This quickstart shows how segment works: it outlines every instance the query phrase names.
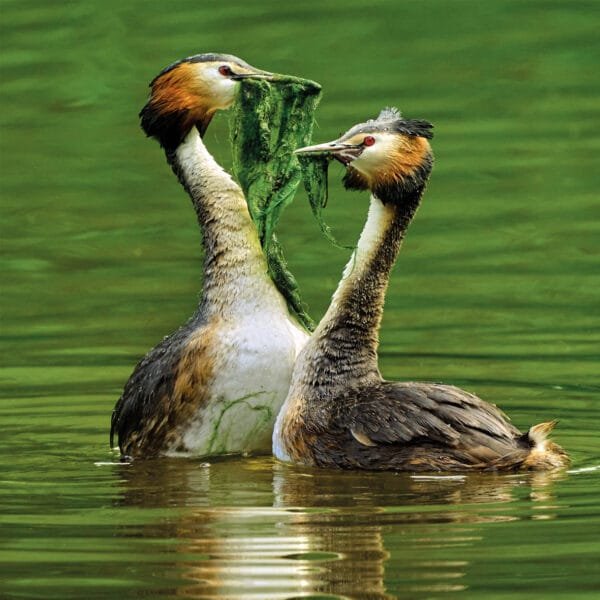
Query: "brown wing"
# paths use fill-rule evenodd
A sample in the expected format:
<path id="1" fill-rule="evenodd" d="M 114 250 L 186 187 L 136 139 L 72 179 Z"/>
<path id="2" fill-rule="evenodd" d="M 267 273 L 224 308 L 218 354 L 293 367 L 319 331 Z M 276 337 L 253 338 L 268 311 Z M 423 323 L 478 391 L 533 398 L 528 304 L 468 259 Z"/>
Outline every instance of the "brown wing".
<path id="1" fill-rule="evenodd" d="M 116 433 L 120 449 L 123 455 L 135 453 L 135 447 L 154 416 L 160 416 L 159 421 L 162 420 L 164 398 L 170 397 L 174 385 L 175 367 L 178 353 L 175 335 L 165 339 L 145 356 L 136 366 L 125 386 L 122 394 L 114 407 L 111 419 L 110 440 L 111 447 L 113 446 Z M 155 454 L 161 445 L 162 440 L 155 439 L 156 447 L 153 452 L 148 448 L 149 454 Z"/>
<path id="2" fill-rule="evenodd" d="M 197 319 L 189 322 L 170 336 L 166 337 L 137 364 L 114 408 L 111 420 L 110 441 L 112 447 L 116 433 L 122 454 L 152 456 L 163 450 L 169 435 L 175 428 L 184 412 L 191 407 L 190 394 L 178 389 L 186 376 L 194 376 L 197 369 L 187 364 L 197 362 L 199 354 L 194 347 L 190 352 L 190 342 L 202 328 L 203 324 L 201 320 Z M 198 380 L 197 385 L 201 386 L 202 382 Z"/>
<path id="3" fill-rule="evenodd" d="M 417 444 L 423 442 L 447 448 L 488 448 L 495 453 L 501 454 L 515 446 L 515 440 L 522 435 L 499 409 L 471 394 L 452 386 L 424 383 L 397 383 L 387 382 L 374 391 L 373 395 L 358 402 L 347 412 L 339 417 L 338 424 L 351 430 L 355 438 L 360 442 L 362 435 L 377 444 Z"/>

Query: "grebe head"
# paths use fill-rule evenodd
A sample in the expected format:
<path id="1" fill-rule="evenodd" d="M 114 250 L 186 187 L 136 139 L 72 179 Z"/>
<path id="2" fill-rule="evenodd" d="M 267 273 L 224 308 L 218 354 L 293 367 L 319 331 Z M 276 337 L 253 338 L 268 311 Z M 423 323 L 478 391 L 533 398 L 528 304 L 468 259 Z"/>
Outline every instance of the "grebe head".
<path id="1" fill-rule="evenodd" d="M 421 120 L 411 120 L 402 118 L 400 112 L 394 108 L 384 108 L 377 118 L 356 125 L 336 140 L 295 150 L 300 154 L 318 153 L 328 155 L 336 159 L 346 166 L 347 171 L 344 178 L 344 184 L 347 189 L 370 190 L 382 200 L 389 197 L 398 197 L 398 193 L 391 193 L 423 189 L 431 171 L 433 163 L 433 156 L 429 141 L 433 136 L 431 123 Z"/>
<path id="2" fill-rule="evenodd" d="M 239 83 L 242 79 L 270 79 L 272 74 L 255 68 L 237 57 L 225 54 L 207 53 L 184 58 L 163 69 L 150 83 L 151 92 L 148 100 L 140 113 L 141 125 L 148 137 L 154 137 L 167 149 L 175 147 L 181 142 L 193 126 L 197 126 L 202 136 L 216 111 L 229 108 L 233 102 Z"/>

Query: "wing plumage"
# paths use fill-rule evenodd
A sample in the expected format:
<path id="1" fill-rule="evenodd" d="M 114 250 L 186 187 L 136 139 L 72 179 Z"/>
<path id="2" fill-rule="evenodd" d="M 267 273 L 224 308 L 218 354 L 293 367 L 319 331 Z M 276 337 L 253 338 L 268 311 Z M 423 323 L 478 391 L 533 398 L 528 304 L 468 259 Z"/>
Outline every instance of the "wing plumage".
<path id="1" fill-rule="evenodd" d="M 364 453 L 379 453 L 401 447 L 403 460 L 412 447 L 418 456 L 420 447 L 425 447 L 435 452 L 435 448 L 465 466 L 496 460 L 511 453 L 523 451 L 527 446 L 520 431 L 513 426 L 498 408 L 465 391 L 449 385 L 409 382 L 405 383 L 385 382 L 366 395 L 360 394 L 360 400 L 340 412 L 336 420 L 336 427 L 340 430 L 348 430 L 356 442 L 362 445 Z"/>
<path id="2" fill-rule="evenodd" d="M 164 445 L 170 419 L 169 402 L 172 397 L 177 377 L 177 368 L 186 342 L 190 334 L 190 326 L 186 325 L 171 335 L 166 337 L 137 364 L 114 408 L 111 419 L 110 442 L 112 448 L 116 434 L 120 448 L 123 455 L 131 455 L 143 450 L 146 455 L 157 454 Z"/>

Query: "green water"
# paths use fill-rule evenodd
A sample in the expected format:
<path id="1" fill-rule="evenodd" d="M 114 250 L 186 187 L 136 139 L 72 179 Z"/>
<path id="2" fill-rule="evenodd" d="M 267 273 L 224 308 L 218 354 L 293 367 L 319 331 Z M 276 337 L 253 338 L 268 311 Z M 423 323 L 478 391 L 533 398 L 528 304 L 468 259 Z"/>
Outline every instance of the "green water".
<path id="1" fill-rule="evenodd" d="M 600 150 L 600 3 L 572 1 L 273 2 L 69 2 L 1 0 L 1 42 L 2 342 L 0 425 L 0 597 L 15 598 L 418 598 L 593 598 L 600 587 L 600 402 L 599 154 Z M 164 65 L 184 55 L 211 50 L 232 52 L 261 68 L 308 77 L 324 85 L 314 141 L 328 140 L 387 105 L 400 105 L 406 116 L 434 121 L 437 164 L 424 202 L 409 234 L 390 286 L 381 340 L 381 368 L 387 378 L 438 380 L 462 386 L 503 407 L 521 429 L 550 418 L 561 419 L 554 438 L 573 455 L 573 467 L 563 474 L 430 478 L 390 474 L 342 474 L 281 466 L 267 458 L 213 462 L 168 460 L 122 465 L 108 447 L 109 413 L 136 360 L 193 312 L 200 284 L 200 246 L 193 212 L 155 142 L 145 139 L 136 121 L 151 79 Z M 314 316 L 322 316 L 349 253 L 324 241 L 302 195 L 283 216 L 279 236 Z M 340 166 L 331 169 L 331 193 L 325 216 L 341 243 L 354 244 L 366 214 L 367 196 L 342 191 Z M 226 116 L 211 124 L 206 141 L 223 165 L 230 165 Z"/>

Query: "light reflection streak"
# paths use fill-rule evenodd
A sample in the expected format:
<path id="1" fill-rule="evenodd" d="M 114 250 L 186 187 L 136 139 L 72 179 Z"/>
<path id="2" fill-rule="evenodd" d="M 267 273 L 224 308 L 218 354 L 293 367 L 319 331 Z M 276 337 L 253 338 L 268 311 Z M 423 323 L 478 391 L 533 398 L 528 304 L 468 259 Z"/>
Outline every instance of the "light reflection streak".
<path id="1" fill-rule="evenodd" d="M 489 530 L 486 525 L 523 519 L 523 502 L 529 502 L 531 519 L 553 519 L 552 489 L 553 475 L 539 474 L 512 476 L 479 475 L 459 476 L 412 476 L 389 473 L 338 473 L 285 466 L 266 459 L 237 461 L 219 461 L 210 465 L 174 459 L 133 464 L 131 469 L 116 471 L 123 482 L 120 504 L 145 508 L 170 508 L 175 512 L 162 522 L 142 526 L 143 537 L 174 540 L 173 550 L 166 568 L 174 597 L 238 600 L 247 599 L 275 600 L 321 594 L 333 598 L 395 598 L 397 593 L 442 593 L 468 589 L 470 562 L 460 559 L 462 549 L 481 547 Z M 454 560 L 438 558 L 450 551 Z"/>

